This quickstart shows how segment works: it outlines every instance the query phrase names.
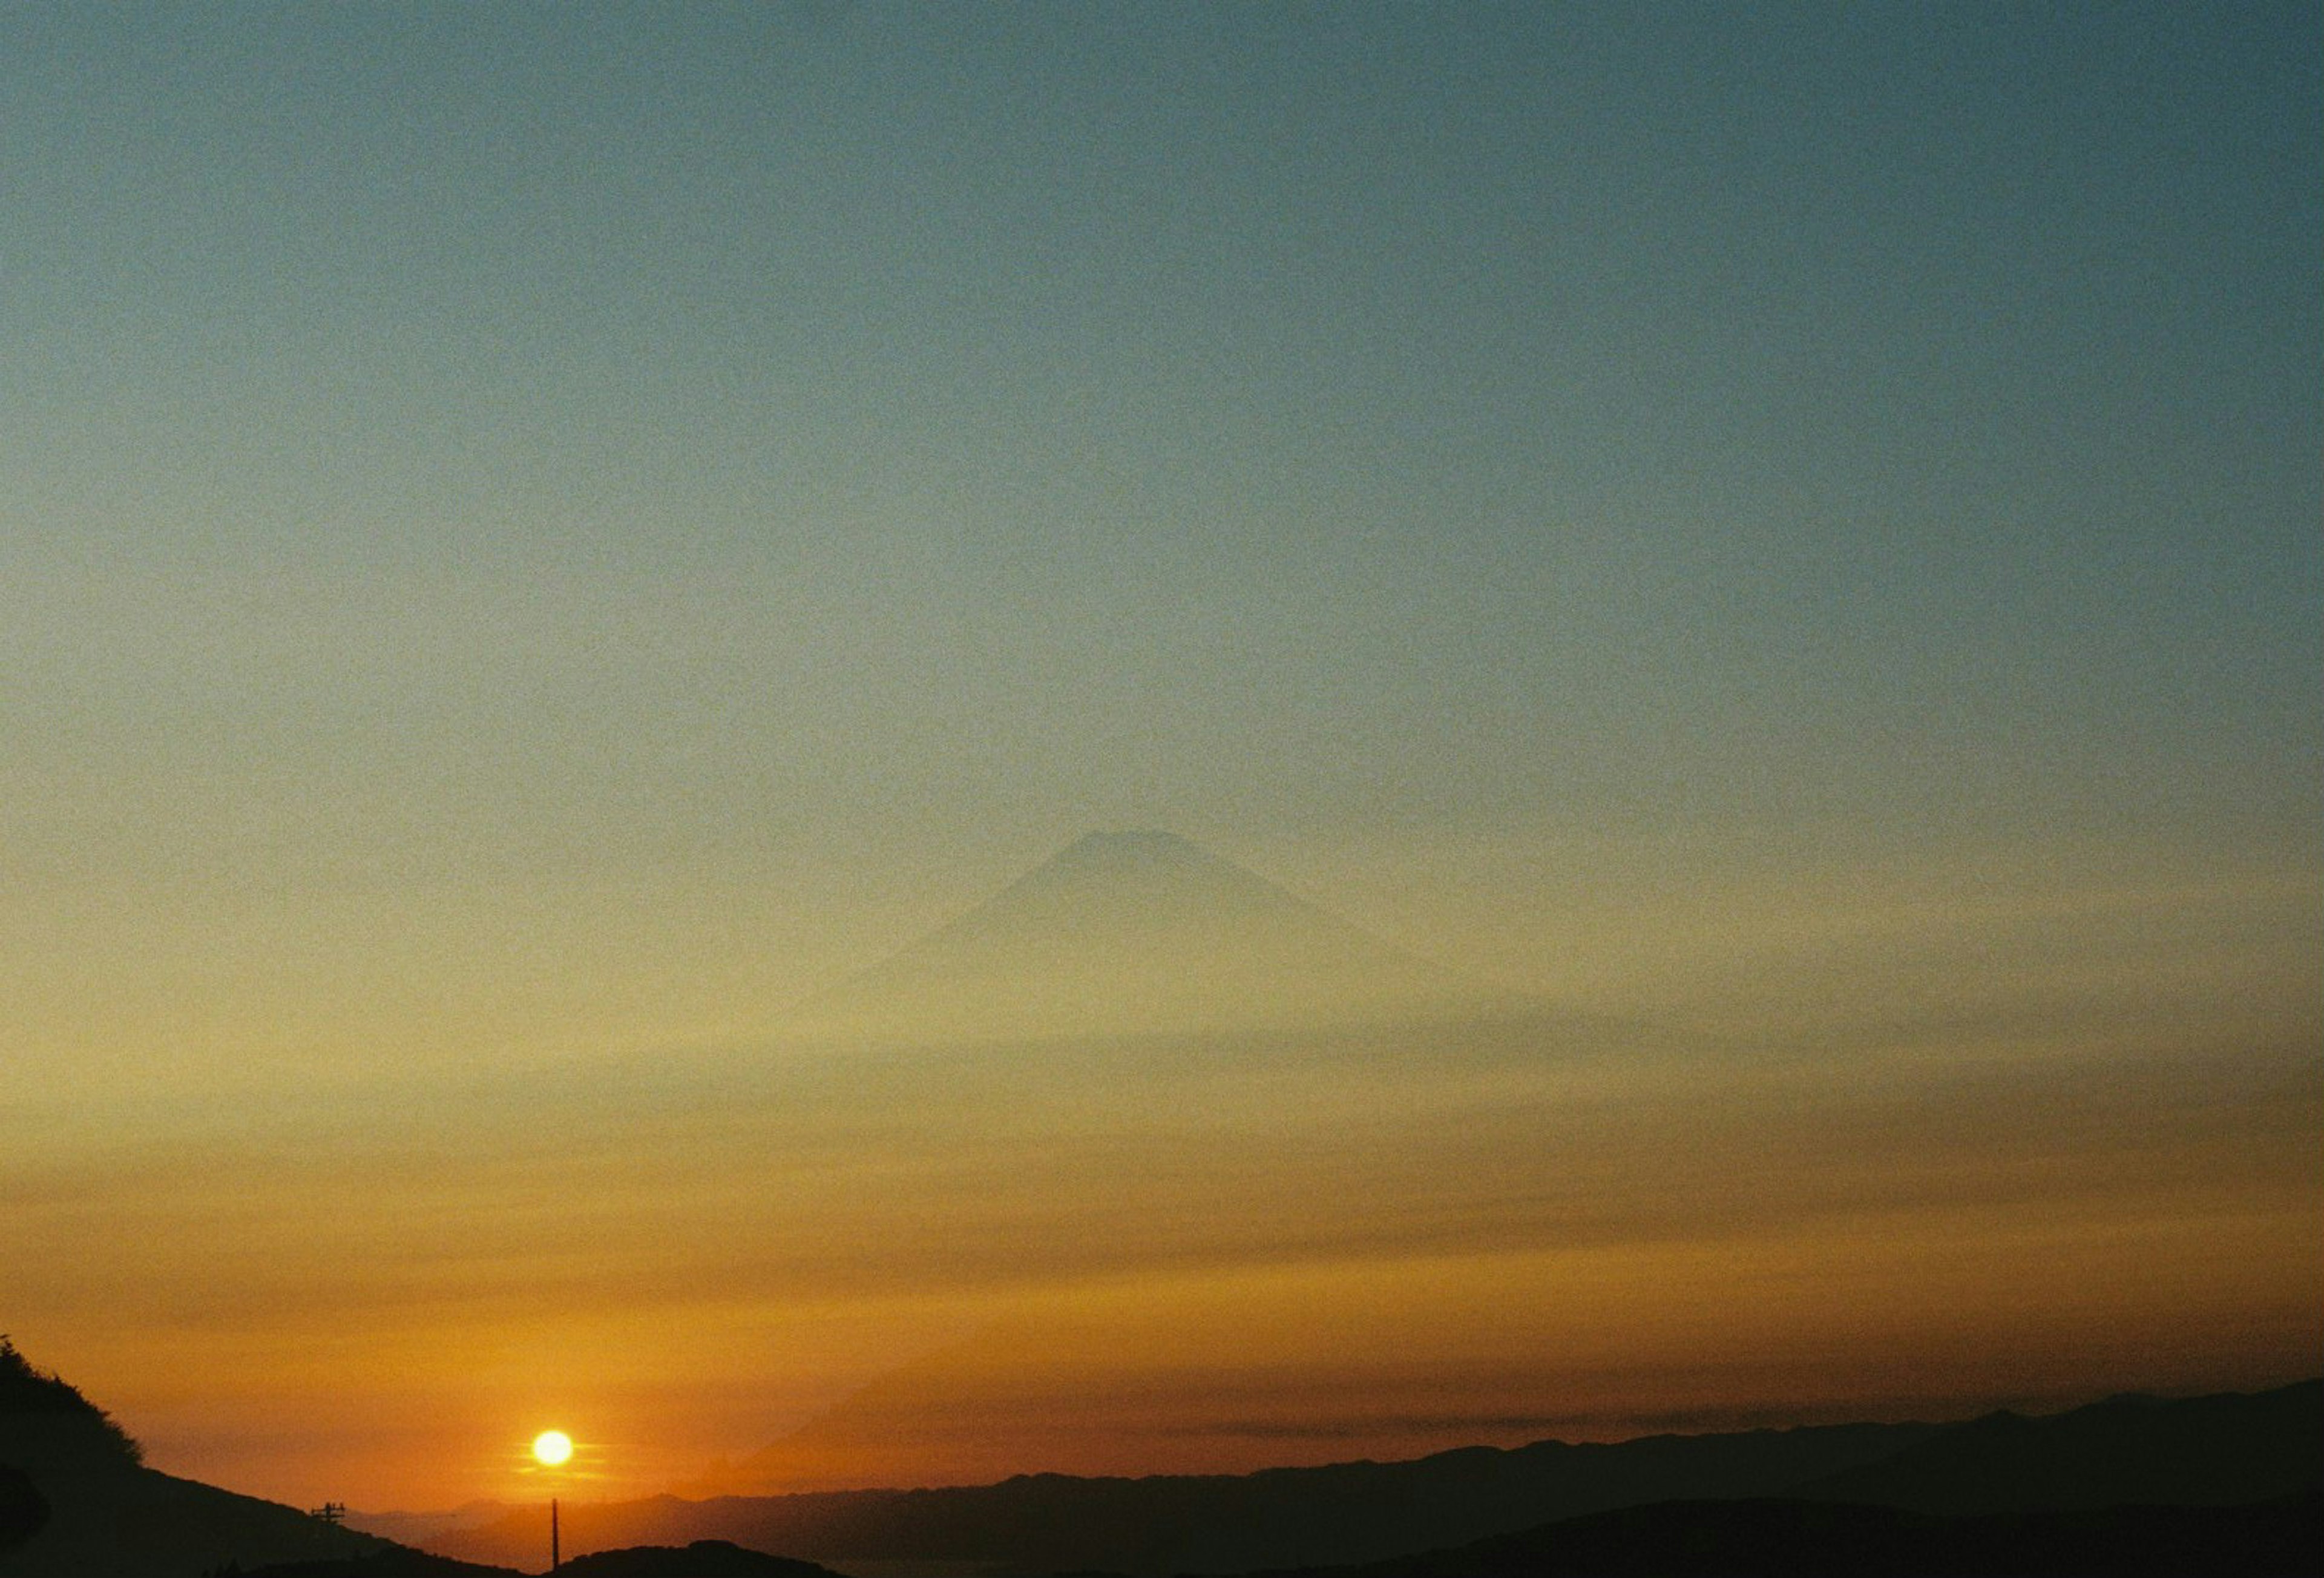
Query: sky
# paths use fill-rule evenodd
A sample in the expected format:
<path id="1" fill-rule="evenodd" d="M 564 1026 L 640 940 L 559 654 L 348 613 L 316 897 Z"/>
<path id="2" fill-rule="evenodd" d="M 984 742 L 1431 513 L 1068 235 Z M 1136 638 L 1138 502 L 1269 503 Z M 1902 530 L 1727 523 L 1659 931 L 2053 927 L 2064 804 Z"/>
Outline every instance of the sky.
<path id="1" fill-rule="evenodd" d="M 785 1482 L 882 1482 L 1043 1467 L 1239 1466 L 1678 1421 L 1922 1409 L 2292 1379 L 2316 1352 L 2324 936 L 2324 43 L 2310 5 L 950 7 L 946 5 L 58 5 L 0 16 L 0 1328 L 122 1417 L 163 1467 L 288 1500 L 438 1505 L 522 1489 L 510 1444 L 562 1422 L 605 1493 L 660 1490 L 792 1438 Z M 941 1112 L 920 1065 L 818 1061 L 782 1041 L 788 1013 L 1101 827 L 1167 827 L 1425 960 L 1646 1032 L 1653 1056 L 1218 1075 L 1217 1107 L 1132 1111 L 1120 1067 L 1069 1058 L 1031 1095 L 985 1063 Z"/>

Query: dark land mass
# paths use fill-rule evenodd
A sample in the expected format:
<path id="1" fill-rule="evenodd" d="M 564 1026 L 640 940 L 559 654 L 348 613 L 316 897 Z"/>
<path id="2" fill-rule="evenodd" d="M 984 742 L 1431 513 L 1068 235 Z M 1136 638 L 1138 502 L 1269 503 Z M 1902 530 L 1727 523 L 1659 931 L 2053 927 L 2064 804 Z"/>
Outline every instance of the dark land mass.
<path id="1" fill-rule="evenodd" d="M 653 1546 L 594 1553 L 569 1560 L 558 1571 L 583 1578 L 840 1578 L 829 1570 L 810 1563 L 758 1553 L 724 1541 L 704 1540 L 682 1547 Z"/>
<path id="2" fill-rule="evenodd" d="M 391 1546 L 364 1555 L 279 1563 L 247 1568 L 238 1562 L 208 1570 L 202 1578 L 522 1578 L 521 1569 L 459 1561 L 402 1546 Z"/>
<path id="3" fill-rule="evenodd" d="M 2122 1398 L 2048 1418 L 1997 1414 L 1959 1425 L 1853 1425 L 1577 1444 L 1546 1442 L 1512 1450 L 1470 1448 L 1399 1463 L 1360 1463 L 1235 1476 L 1161 1476 L 1135 1480 L 1034 1475 L 980 1487 L 687 1500 L 674 1497 L 567 1509 L 567 1546 L 581 1548 L 718 1538 L 821 1562 L 936 1562 L 1020 1573 L 1102 1571 L 1137 1575 L 1352 1566 L 1647 1504 L 1791 1500 L 1870 1507 L 1881 1513 L 1977 1517 L 2148 1505 L 2179 1507 L 2275 1501 L 2324 1488 L 2324 1380 L 2260 1393 L 2176 1400 Z M 545 1518 L 524 1513 L 431 1540 L 432 1548 L 473 1559 L 521 1560 L 545 1543 Z"/>
<path id="4" fill-rule="evenodd" d="M 1799 1496 L 1953 1515 L 2097 1508 L 2133 1504 L 2218 1506 L 2295 1494 L 2324 1483 L 2324 1380 L 2255 1395 L 2227 1394 L 2174 1400 L 2129 1394 L 2046 1419 L 2000 1412 L 1941 1432 L 1891 1456 L 1801 1486 Z"/>
<path id="5" fill-rule="evenodd" d="M 839 1574 L 815 1564 L 753 1551 L 723 1541 L 704 1540 L 681 1547 L 655 1546 L 597 1552 L 567 1560 L 557 1571 L 581 1578 L 840 1578 Z M 466 1563 L 399 1547 L 365 1556 L 269 1565 L 246 1572 L 235 1566 L 220 1570 L 208 1578 L 521 1578 L 518 1569 Z"/>
<path id="6" fill-rule="evenodd" d="M 1592 1515 L 1448 1550 L 1358 1566 L 1268 1574 L 1262 1578 L 2289 1578 L 2312 1570 L 2324 1544 L 2324 1497 L 2313 1493 L 2246 1506 L 2126 1506 L 2097 1510 L 2023 1512 L 1948 1518 L 1890 1508 L 1793 1500 L 1663 1502 Z"/>
<path id="7" fill-rule="evenodd" d="M 0 1465 L 0 1553 L 22 1545 L 47 1523 L 51 1514 L 47 1502 L 27 1474 L 12 1465 Z"/>
<path id="8" fill-rule="evenodd" d="M 349 1555 L 384 1548 L 386 1542 L 281 1506 L 144 1468 L 138 1447 L 115 1422 L 69 1383 L 35 1369 L 0 1338 L 0 1573 L 8 1578 L 188 1578 L 228 1563 L 279 1562 L 301 1557 Z"/>

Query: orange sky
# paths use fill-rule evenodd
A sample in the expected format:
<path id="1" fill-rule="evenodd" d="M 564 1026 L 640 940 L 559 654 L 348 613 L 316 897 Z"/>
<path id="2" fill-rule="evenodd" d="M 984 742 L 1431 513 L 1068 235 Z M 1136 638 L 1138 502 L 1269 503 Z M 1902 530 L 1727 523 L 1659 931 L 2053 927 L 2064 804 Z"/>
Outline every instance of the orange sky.
<path id="1" fill-rule="evenodd" d="M 380 1075 L 258 1107 L 116 1104 L 111 1140 L 35 1140 L 11 1151 L 12 1329 L 150 1440 L 158 1465 L 290 1500 L 413 1507 L 527 1493 L 523 1443 L 553 1424 L 584 1444 L 564 1481 L 577 1494 L 962 1481 L 1026 1471 L 1149 1472 L 1414 1453 L 1452 1444 L 1808 1418 L 1955 1415 L 1989 1403 L 2267 1383 L 2310 1368 L 2324 1253 L 2317 1242 L 2319 1100 L 2295 1004 L 2250 1004 L 2218 1043 L 2098 1013 L 2035 1042 L 2005 1012 L 1849 1055 L 1570 1015 L 1485 1029 L 1282 1037 L 1205 1062 L 1177 1040 L 950 1046 L 912 1052 L 785 1043 L 503 1074 Z"/>

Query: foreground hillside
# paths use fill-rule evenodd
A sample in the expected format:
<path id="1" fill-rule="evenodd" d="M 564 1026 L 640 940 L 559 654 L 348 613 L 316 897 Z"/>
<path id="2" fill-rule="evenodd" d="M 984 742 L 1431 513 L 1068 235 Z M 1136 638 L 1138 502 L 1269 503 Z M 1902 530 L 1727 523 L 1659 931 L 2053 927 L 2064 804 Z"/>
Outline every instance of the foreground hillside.
<path id="1" fill-rule="evenodd" d="M 298 1510 L 144 1468 L 134 1443 L 70 1384 L 36 1370 L 4 1339 L 0 1339 L 0 1573 L 10 1578 L 189 1578 L 232 1562 L 248 1565 L 301 1558 L 355 1555 L 386 1549 L 387 1541 L 315 1519 Z"/>
<path id="2" fill-rule="evenodd" d="M 415 1550 L 281 1506 L 147 1470 L 135 1443 L 73 1386 L 32 1366 L 4 1338 L 0 1338 L 0 1574 L 7 1578 L 513 1578 L 541 1564 L 535 1550 L 517 1565 L 486 1565 Z M 607 1551 L 575 1558 L 560 1569 L 575 1578 L 838 1578 L 825 1569 L 715 1541 L 697 1541 L 682 1547 Z"/>
<path id="3" fill-rule="evenodd" d="M 1086 1479 L 1039 1474 L 982 1487 L 687 1500 L 676 1498 L 567 1509 L 568 1550 L 715 1538 L 827 1563 L 911 1562 L 1039 1573 L 1083 1569 L 1149 1574 L 1346 1566 L 1505 1536 L 1549 1523 L 1654 1503 L 1784 1499 L 1967 1517 L 2153 1505 L 2236 1505 L 2287 1498 L 2324 1486 L 2324 1380 L 2265 1392 L 2177 1400 L 2122 1398 L 2043 1419 L 2001 1413 L 1956 1426 L 1864 1425 L 1645 1439 L 1607 1445 L 1545 1442 L 1511 1451 L 1474 1448 L 1405 1463 L 1350 1464 L 1231 1476 Z M 430 1548 L 474 1560 L 521 1561 L 546 1541 L 542 1517 L 527 1512 L 428 1540 Z"/>

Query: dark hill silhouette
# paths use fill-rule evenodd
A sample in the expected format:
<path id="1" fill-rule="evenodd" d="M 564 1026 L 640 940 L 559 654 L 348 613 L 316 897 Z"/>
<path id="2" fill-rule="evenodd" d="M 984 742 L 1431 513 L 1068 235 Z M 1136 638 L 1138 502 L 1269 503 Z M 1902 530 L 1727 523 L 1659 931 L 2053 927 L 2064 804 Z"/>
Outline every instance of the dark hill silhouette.
<path id="1" fill-rule="evenodd" d="M 22 1545 L 49 1521 L 50 1507 L 26 1473 L 13 1465 L 0 1465 L 0 1554 Z"/>
<path id="2" fill-rule="evenodd" d="M 683 1547 L 650 1546 L 591 1553 L 566 1561 L 558 1571 L 579 1578 L 840 1578 L 839 1574 L 814 1564 L 749 1550 L 728 1542 L 704 1539 Z M 518 1569 L 475 1564 L 400 1548 L 366 1556 L 270 1565 L 246 1573 L 233 1568 L 212 1574 L 210 1578 L 517 1578 Z"/>
<path id="3" fill-rule="evenodd" d="M 579 1578 L 839 1578 L 828 1569 L 808 1563 L 760 1553 L 724 1541 L 701 1539 L 684 1547 L 650 1546 L 593 1553 L 568 1560 L 560 1571 Z"/>
<path id="4" fill-rule="evenodd" d="M 2223 1505 L 2295 1494 L 2324 1487 L 2324 1379 L 2254 1395 L 2227 1394 L 2173 1401 L 2128 1395 L 2043 1419 L 2001 1411 L 1950 1429 L 1890 1456 L 1800 1486 L 1795 1494 L 1954 1515 L 2130 1504 Z"/>
<path id="5" fill-rule="evenodd" d="M 2058 1496 L 2054 1508 L 2264 1500 L 2324 1482 L 2324 1382 L 2308 1382 L 2254 1396 L 2106 1403 L 2048 1419 L 2018 1421 L 2025 1449 L 2004 1460 L 1982 1444 L 1996 1428 L 1991 1418 L 1955 1425 L 1862 1425 L 1646 1438 L 1612 1444 L 1539 1444 L 1509 1451 L 1478 1446 L 1404 1463 L 1360 1463 L 1237 1476 L 1162 1476 L 1133 1480 L 1032 1475 L 981 1487 L 687 1500 L 674 1497 L 573 1509 L 567 1528 L 583 1545 L 669 1543 L 709 1536 L 825 1562 L 908 1561 L 1036 1572 L 1092 1569 L 1140 1574 L 1344 1566 L 1513 1533 L 1558 1520 L 1658 1502 L 1773 1499 L 1859 1503 L 1909 1496 L 1996 1514 Z M 521 1559 L 540 1535 L 531 1520 L 515 1518 L 430 1542 L 434 1548 L 474 1559 Z M 1863 1527 L 1901 1531 L 1916 1527 L 1901 1503 L 1863 1513 Z M 1980 1503 L 1955 1490 L 1963 1460 L 1987 1466 Z M 2004 1507 L 1991 1504 L 2012 1473 L 2029 1490 Z"/>
<path id="6" fill-rule="evenodd" d="M 463 1562 L 402 1546 L 392 1546 L 361 1555 L 275 1563 L 247 1569 L 238 1562 L 208 1570 L 202 1578 L 530 1578 L 518 1568 Z"/>
<path id="7" fill-rule="evenodd" d="M 1514 998 L 1407 955 L 1237 865 L 1167 831 L 1092 833 L 965 914 L 853 979 L 808 1000 L 793 1016 L 793 1029 L 808 1034 L 909 1046 L 1138 1033 L 1235 1030 L 1469 1015 L 1514 1004 Z"/>
<path id="8" fill-rule="evenodd" d="M 2097 1511 L 2044 1511 L 1947 1518 L 1888 1508 L 1778 1500 L 1655 1503 L 1568 1520 L 1454 1549 L 1359 1566 L 1257 1575 L 1252 1578 L 2283 1578 L 2310 1570 L 2324 1541 L 2324 1501 L 2312 1495 L 2236 1507 L 2120 1507 Z"/>
<path id="9" fill-rule="evenodd" d="M 234 1561 L 247 1565 L 309 1556 L 346 1555 L 381 1549 L 386 1543 L 368 1535 L 322 1522 L 298 1510 L 143 1468 L 136 1444 L 100 1409 L 59 1377 L 34 1369 L 5 1339 L 0 1339 L 0 1463 L 18 1472 L 48 1514 L 0 1559 L 6 1578 L 188 1578 Z M 0 1476 L 0 1500 L 8 1494 Z"/>
<path id="10" fill-rule="evenodd" d="M 24 1454 L 37 1453 L 45 1464 L 136 1466 L 142 1460 L 142 1450 L 111 1417 L 57 1375 L 37 1370 L 16 1350 L 9 1337 L 0 1334 L 0 1457 L 14 1444 Z"/>

